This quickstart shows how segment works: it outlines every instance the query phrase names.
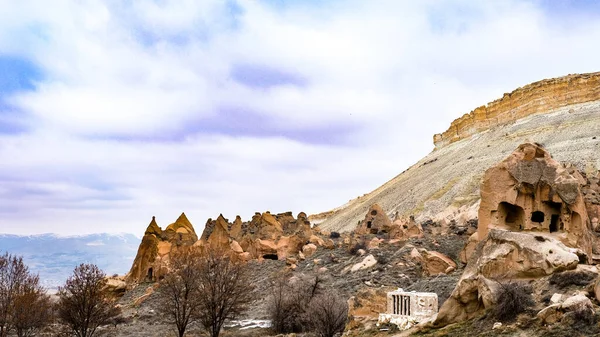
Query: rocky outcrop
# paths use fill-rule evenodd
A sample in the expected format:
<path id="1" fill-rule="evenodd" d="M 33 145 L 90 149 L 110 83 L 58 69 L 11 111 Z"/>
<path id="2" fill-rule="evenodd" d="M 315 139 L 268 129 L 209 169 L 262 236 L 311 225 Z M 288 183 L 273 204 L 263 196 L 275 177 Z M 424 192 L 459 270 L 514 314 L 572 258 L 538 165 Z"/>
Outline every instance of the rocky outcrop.
<path id="1" fill-rule="evenodd" d="M 192 225 L 183 212 L 178 219 L 163 231 L 156 222 L 155 217 L 153 217 L 145 232 L 141 242 L 135 259 L 126 279 L 128 283 L 158 280 L 168 272 L 168 263 L 170 254 L 177 249 L 184 249 L 193 245 L 198 239 L 198 238 Z"/>
<path id="2" fill-rule="evenodd" d="M 528 279 L 545 276 L 561 271 L 574 269 L 578 266 L 579 259 L 575 249 L 569 248 L 549 234 L 520 233 L 497 229 L 491 229 L 485 239 L 477 247 L 450 297 L 444 303 L 439 312 L 435 324 L 441 326 L 470 319 L 478 315 L 495 304 L 495 291 L 498 280 L 511 280 Z"/>
<path id="3" fill-rule="evenodd" d="M 364 234 L 368 233 L 375 234 L 382 232 L 387 233 L 391 230 L 392 226 L 392 222 L 379 205 L 373 204 L 369 209 L 364 219 L 357 228 L 356 232 L 360 234 Z"/>
<path id="4" fill-rule="evenodd" d="M 568 162 L 589 178 L 591 187 L 585 201 L 594 206 L 595 210 L 587 209 L 591 219 L 600 217 L 600 189 L 598 189 L 598 170 L 600 166 L 600 151 L 596 151 L 600 142 L 600 98 L 582 103 L 578 100 L 569 101 L 568 105 L 555 108 L 551 105 L 546 106 L 545 110 L 527 116 L 505 124 L 500 124 L 457 142 L 442 146 L 433 151 L 397 176 L 371 192 L 354 199 L 330 212 L 322 213 L 317 217 L 323 230 L 341 232 L 348 232 L 354 230 L 358 221 L 363 220 L 371 205 L 377 204 L 388 214 L 398 214 L 403 217 L 414 216 L 416 222 L 421 224 L 429 220 L 436 222 L 455 222 L 456 227 L 463 227 L 465 222 L 477 219 L 477 203 L 480 199 L 480 183 L 486 170 L 504 159 L 520 145 L 527 141 L 541 143 L 557 162 Z M 599 77 L 596 75 L 570 76 L 562 82 L 573 84 L 573 78 Z M 575 93 L 574 96 L 585 96 L 585 93 Z M 552 99 L 548 99 L 547 103 L 552 104 Z M 600 89 L 597 83 L 595 91 Z"/>
<path id="5" fill-rule="evenodd" d="M 213 249 L 227 250 L 232 249 L 244 259 L 250 258 L 255 259 L 276 259 L 283 260 L 289 256 L 295 255 L 302 249 L 303 245 L 314 237 L 305 213 L 299 212 L 298 218 L 294 218 L 292 212 L 287 212 L 273 215 L 269 211 L 262 213 L 255 213 L 250 222 L 243 222 L 238 215 L 232 224 L 221 215 L 215 220 L 209 219 L 200 240 L 196 245 L 207 245 Z M 319 238 L 319 246 L 323 245 L 323 240 Z"/>
<path id="6" fill-rule="evenodd" d="M 590 73 L 588 74 L 579 74 L 539 81 L 525 86 L 506 94 L 501 98 L 478 108 L 453 121 L 447 131 L 434 135 L 434 143 L 436 148 L 440 148 L 454 142 L 467 138 L 491 128 L 507 124 L 528 116 L 547 112 L 565 106 L 593 101 L 600 99 L 600 73 Z"/>
<path id="7" fill-rule="evenodd" d="M 481 202 L 479 210 L 478 237 L 484 239 L 490 228 L 499 228 L 515 231 L 524 231 L 549 233 L 570 247 L 581 248 L 590 259 L 592 255 L 592 242 L 591 227 L 581 189 L 587 182 L 576 169 L 570 171 L 553 159 L 543 147 L 532 143 L 526 143 L 521 145 L 509 156 L 497 165 L 489 169 L 485 173 L 481 187 Z"/>
<path id="8" fill-rule="evenodd" d="M 310 223 L 305 213 L 300 212 L 295 219 L 290 211 L 274 215 L 267 211 L 263 213 L 255 213 L 250 222 L 243 222 L 238 215 L 232 224 L 221 213 L 216 220 L 208 219 L 199 240 L 192 225 L 184 214 L 163 231 L 156 222 L 154 217 L 147 228 L 141 243 L 136 257 L 127 278 L 128 283 L 158 280 L 168 272 L 168 264 L 170 255 L 173 251 L 187 247 L 196 246 L 232 253 L 241 261 L 269 259 L 284 260 L 288 257 L 298 255 L 303 251 L 312 256 L 318 247 L 333 243 L 313 234 Z"/>

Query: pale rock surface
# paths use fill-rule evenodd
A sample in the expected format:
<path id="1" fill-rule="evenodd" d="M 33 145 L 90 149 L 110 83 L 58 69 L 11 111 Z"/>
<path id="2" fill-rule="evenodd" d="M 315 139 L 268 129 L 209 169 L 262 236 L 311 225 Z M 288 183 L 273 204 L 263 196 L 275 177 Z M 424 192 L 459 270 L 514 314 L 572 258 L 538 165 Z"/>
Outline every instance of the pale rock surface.
<path id="1" fill-rule="evenodd" d="M 550 275 L 552 273 L 576 268 L 579 260 L 578 256 L 562 243 L 554 238 L 530 233 L 512 232 L 492 228 L 482 243 L 477 247 L 450 297 L 442 306 L 434 324 L 441 326 L 466 320 L 474 317 L 494 304 L 494 279 L 510 279 L 515 280 L 532 278 Z"/>
<path id="2" fill-rule="evenodd" d="M 310 243 L 302 247 L 302 252 L 305 257 L 309 257 L 313 255 L 315 253 L 317 249 L 316 245 Z"/>
<path id="3" fill-rule="evenodd" d="M 373 255 L 368 255 L 360 262 L 356 264 L 351 267 L 350 271 L 353 272 L 360 270 L 369 268 L 377 264 L 377 261 Z"/>

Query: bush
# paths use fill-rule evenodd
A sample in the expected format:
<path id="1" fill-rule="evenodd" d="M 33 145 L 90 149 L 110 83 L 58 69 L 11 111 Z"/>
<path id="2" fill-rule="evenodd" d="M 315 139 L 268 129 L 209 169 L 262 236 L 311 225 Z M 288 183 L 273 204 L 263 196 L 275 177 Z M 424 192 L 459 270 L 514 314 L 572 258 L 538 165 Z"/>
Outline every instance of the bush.
<path id="1" fill-rule="evenodd" d="M 334 232 L 336 231 L 330 233 L 330 237 L 331 239 L 335 239 L 340 238 L 340 233 L 338 232 Z"/>
<path id="2" fill-rule="evenodd" d="M 553 274 L 552 275 L 549 280 L 549 283 L 557 286 L 560 288 L 565 288 L 569 286 L 586 286 L 595 279 L 595 275 L 593 273 L 584 271 L 567 271 Z"/>
<path id="3" fill-rule="evenodd" d="M 535 304 L 531 295 L 533 291 L 530 285 L 518 282 L 512 282 L 502 283 L 498 282 L 499 286 L 496 298 L 496 305 L 494 309 L 494 316 L 501 322 L 513 321 L 519 314 L 524 312 Z"/>

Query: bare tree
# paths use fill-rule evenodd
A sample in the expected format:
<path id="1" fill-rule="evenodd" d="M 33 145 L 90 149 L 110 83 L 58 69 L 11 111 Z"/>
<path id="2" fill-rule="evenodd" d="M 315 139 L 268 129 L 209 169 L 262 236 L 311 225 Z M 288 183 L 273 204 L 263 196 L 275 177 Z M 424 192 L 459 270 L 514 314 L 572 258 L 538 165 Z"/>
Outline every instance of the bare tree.
<path id="1" fill-rule="evenodd" d="M 344 332 L 348 317 L 348 305 L 346 301 L 337 294 L 332 291 L 328 291 L 315 297 L 311 302 L 307 312 L 308 316 L 308 321 L 312 331 L 316 333 L 320 337 L 333 337 Z"/>
<path id="2" fill-rule="evenodd" d="M 170 264 L 171 272 L 167 274 L 160 284 L 159 292 L 161 304 L 159 310 L 168 317 L 175 323 L 179 337 L 183 337 L 189 324 L 197 320 L 198 316 L 199 307 L 201 303 L 199 287 L 200 271 L 200 252 L 194 248 L 175 252 L 170 260 Z"/>
<path id="3" fill-rule="evenodd" d="M 213 337 L 218 337 L 225 321 L 234 319 L 246 311 L 253 300 L 254 290 L 254 286 L 250 281 L 250 271 L 245 263 L 239 261 L 235 261 L 233 255 L 216 250 L 208 249 L 200 260 L 200 270 L 199 287 L 201 303 L 199 309 L 199 321 L 209 334 Z"/>
<path id="4" fill-rule="evenodd" d="M 245 310 L 251 301 L 254 288 L 249 279 L 249 272 L 245 264 L 234 261 L 231 255 L 216 250 L 191 248 L 176 252 L 171 258 L 170 265 L 171 271 L 161 282 L 159 292 L 161 299 L 161 311 L 169 317 L 176 325 L 179 336 L 183 336 L 189 324 L 198 322 L 214 337 L 218 336 L 225 321 L 229 319 L 235 319 Z"/>
<path id="5" fill-rule="evenodd" d="M 79 337 L 92 337 L 99 326 L 109 324 L 112 318 L 113 318 L 121 313 L 108 299 L 107 293 L 103 290 L 106 283 L 105 273 L 93 264 L 82 264 L 74 269 L 73 275 L 68 278 L 64 286 L 58 288 L 58 315 L 60 320 L 65 324 Z"/>
<path id="6" fill-rule="evenodd" d="M 324 291 L 324 280 L 319 274 L 312 277 L 304 277 L 297 279 L 294 283 L 289 283 L 285 276 L 278 277 L 275 282 L 274 290 L 269 300 L 268 309 L 272 324 L 272 328 L 278 333 L 304 332 L 308 330 L 309 325 L 307 312 L 313 299 Z"/>
<path id="7" fill-rule="evenodd" d="M 13 316 L 12 314 L 13 325 L 18 337 L 27 337 L 35 335 L 52 320 L 52 304 L 50 298 L 46 293 L 46 291 L 39 283 L 39 276 L 35 275 L 29 277 L 21 287 L 13 302 Z"/>
<path id="8" fill-rule="evenodd" d="M 33 333 L 47 324 L 50 319 L 50 314 L 49 310 L 50 305 L 49 298 L 45 293 L 45 289 L 39 284 L 39 277 L 30 273 L 28 268 L 24 263 L 22 257 L 11 255 L 7 253 L 0 256 L 0 337 L 6 337 L 12 329 L 16 330 L 18 336 L 27 336 Z"/>

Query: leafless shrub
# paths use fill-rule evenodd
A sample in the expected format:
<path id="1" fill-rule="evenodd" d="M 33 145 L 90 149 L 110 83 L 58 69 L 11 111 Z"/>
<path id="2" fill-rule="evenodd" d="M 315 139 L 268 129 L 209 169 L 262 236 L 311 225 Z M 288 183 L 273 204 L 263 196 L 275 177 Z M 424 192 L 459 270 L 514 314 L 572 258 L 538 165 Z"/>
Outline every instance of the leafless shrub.
<path id="1" fill-rule="evenodd" d="M 67 280 L 64 286 L 58 287 L 58 294 L 59 298 L 57 306 L 58 316 L 61 321 L 70 328 L 75 335 L 79 337 L 92 337 L 99 326 L 110 324 L 112 319 L 120 314 L 120 310 L 114 306 L 112 302 L 108 299 L 108 294 L 103 290 L 106 283 L 106 274 L 93 264 L 82 264 L 75 268 L 72 275 Z"/>
<path id="2" fill-rule="evenodd" d="M 510 281 L 505 283 L 498 282 L 499 286 L 496 296 L 496 305 L 494 308 L 494 316 L 500 321 L 505 322 L 513 320 L 521 313 L 522 313 L 535 304 L 531 295 L 533 291 L 530 285 L 523 283 Z"/>
<path id="3" fill-rule="evenodd" d="M 320 337 L 333 337 L 339 334 L 341 335 L 344 331 L 348 316 L 348 304 L 337 294 L 332 291 L 327 291 L 322 294 L 317 296 L 311 301 L 308 312 L 308 322 L 311 329 L 314 332 Z"/>
<path id="4" fill-rule="evenodd" d="M 28 336 L 32 336 L 46 325 L 51 319 L 51 306 L 49 297 L 45 293 L 45 289 L 40 285 L 38 276 L 30 273 L 28 268 L 23 262 L 22 257 L 13 256 L 6 253 L 0 257 L 0 336 L 6 337 L 13 328 L 19 337 Z"/>

